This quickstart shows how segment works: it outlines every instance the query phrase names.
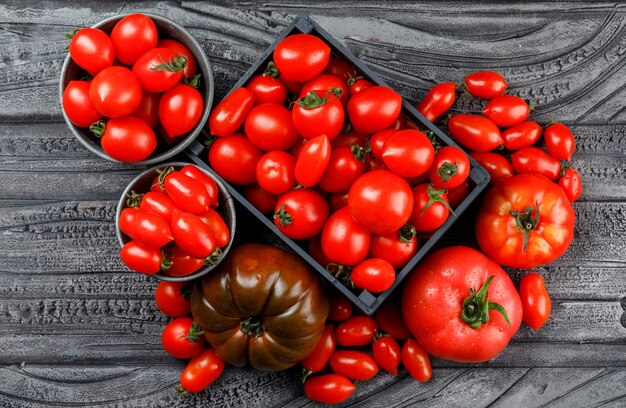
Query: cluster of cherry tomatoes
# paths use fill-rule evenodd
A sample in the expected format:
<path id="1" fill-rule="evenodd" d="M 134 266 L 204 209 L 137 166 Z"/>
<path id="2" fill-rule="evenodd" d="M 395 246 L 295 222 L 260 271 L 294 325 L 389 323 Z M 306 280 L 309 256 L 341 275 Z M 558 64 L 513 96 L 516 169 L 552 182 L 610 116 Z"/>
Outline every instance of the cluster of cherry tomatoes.
<path id="1" fill-rule="evenodd" d="M 128 268 L 141 273 L 150 274 L 161 272 L 170 276 L 185 276 L 195 272 L 203 266 L 214 264 L 222 257 L 222 248 L 228 245 L 232 235 L 218 210 L 218 187 L 213 179 L 194 165 L 188 165 L 177 171 L 172 166 L 158 171 L 159 175 L 153 180 L 150 190 L 142 194 L 133 191 L 127 198 L 127 207 L 120 212 L 118 228 L 131 239 L 120 251 L 121 258 Z"/>
<path id="2" fill-rule="evenodd" d="M 114 27 L 109 35 L 97 28 L 84 28 L 70 35 L 69 53 L 74 62 L 89 74 L 87 78 L 70 81 L 63 94 L 63 108 L 70 121 L 78 127 L 90 129 L 100 140 L 103 150 L 114 159 L 125 162 L 134 162 L 147 159 L 157 146 L 157 133 L 168 144 L 173 143 L 196 126 L 201 118 L 204 107 L 202 96 L 198 90 L 200 76 L 197 72 L 197 62 L 190 50 L 179 42 L 171 39 L 160 39 L 155 24 L 150 17 L 140 14 L 132 14 L 121 19 Z"/>
<path id="3" fill-rule="evenodd" d="M 337 273 L 348 285 L 375 293 L 390 289 L 397 273 L 418 251 L 418 234 L 426 238 L 444 224 L 452 210 L 468 193 L 469 158 L 461 149 L 452 146 L 440 147 L 438 141 L 401 115 L 402 97 L 390 88 L 376 85 L 357 75 L 355 67 L 331 55 L 331 49 L 319 38 L 309 34 L 295 34 L 287 37 L 277 45 L 265 72 L 252 78 L 246 86 L 234 90 L 216 106 L 209 118 L 210 133 L 214 137 L 207 156 L 210 166 L 228 182 L 243 186 L 244 197 L 262 213 L 271 213 L 278 229 L 288 237 L 297 240 L 308 240 L 309 252 L 320 264 Z"/>

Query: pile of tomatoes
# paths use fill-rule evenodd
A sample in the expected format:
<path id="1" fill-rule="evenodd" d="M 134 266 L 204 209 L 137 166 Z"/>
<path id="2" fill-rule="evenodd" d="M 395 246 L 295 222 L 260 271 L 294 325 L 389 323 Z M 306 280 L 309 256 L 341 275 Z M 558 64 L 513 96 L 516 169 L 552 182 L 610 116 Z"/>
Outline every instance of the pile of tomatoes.
<path id="1" fill-rule="evenodd" d="M 121 258 L 127 267 L 140 273 L 151 274 L 161 272 L 170 276 L 185 276 L 195 272 L 203 266 L 215 264 L 222 257 L 222 248 L 228 245 L 232 235 L 218 210 L 218 187 L 211 177 L 194 165 L 186 165 L 178 171 L 171 167 L 156 171 L 160 174 L 153 180 L 150 190 L 144 193 L 132 192 L 127 199 L 127 206 L 120 212 L 118 228 L 131 239 L 120 251 Z"/>
<path id="2" fill-rule="evenodd" d="M 174 143 L 198 124 L 203 113 L 204 102 L 198 89 L 200 79 L 196 59 L 188 48 L 178 41 L 159 37 L 156 26 L 150 17 L 142 14 L 132 14 L 121 19 L 113 28 L 110 35 L 96 28 L 83 28 L 70 35 L 69 53 L 73 61 L 88 74 L 83 79 L 70 81 L 63 94 L 63 108 L 70 121 L 78 127 L 90 129 L 100 140 L 103 150 L 114 159 L 125 162 L 135 162 L 147 159 L 157 147 L 157 133 L 166 144 Z"/>
<path id="3" fill-rule="evenodd" d="M 470 160 L 461 149 L 451 146 L 440 147 L 439 141 L 402 116 L 402 97 L 390 88 L 376 85 L 357 75 L 355 67 L 331 55 L 331 49 L 319 38 L 309 34 L 295 34 L 287 37 L 278 44 L 264 73 L 253 77 L 246 86 L 234 90 L 216 106 L 209 117 L 209 128 L 213 139 L 208 154 L 208 164 L 228 182 L 243 186 L 244 197 L 262 213 L 271 213 L 276 227 L 289 238 L 308 241 L 309 252 L 320 264 L 336 273 L 347 285 L 374 293 L 383 292 L 393 285 L 397 273 L 418 251 L 418 237 L 427 238 L 446 222 L 453 208 L 466 196 L 470 188 L 466 180 L 470 171 Z"/>

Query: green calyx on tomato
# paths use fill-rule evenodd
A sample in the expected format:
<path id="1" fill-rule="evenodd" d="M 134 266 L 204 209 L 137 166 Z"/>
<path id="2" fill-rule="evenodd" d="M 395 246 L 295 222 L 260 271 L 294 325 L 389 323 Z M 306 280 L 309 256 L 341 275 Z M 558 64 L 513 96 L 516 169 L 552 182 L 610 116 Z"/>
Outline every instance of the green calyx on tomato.
<path id="1" fill-rule="evenodd" d="M 355 144 L 350 147 L 352 153 L 356 159 L 362 163 L 364 163 L 365 159 L 365 155 L 363 154 L 367 153 L 366 149 L 363 148 L 357 144 Z"/>
<path id="2" fill-rule="evenodd" d="M 335 277 L 343 282 L 346 287 L 355 288 L 354 282 L 352 280 L 350 275 L 351 273 L 351 267 L 335 263 L 331 263 L 327 265 L 326 269 L 334 273 Z"/>
<path id="3" fill-rule="evenodd" d="M 279 72 L 274 62 L 275 61 L 271 61 L 269 62 L 268 62 L 267 66 L 264 72 L 263 71 L 263 76 L 269 76 L 273 78 L 278 78 L 279 76 Z"/>
<path id="4" fill-rule="evenodd" d="M 187 57 L 181 54 L 170 58 L 167 62 L 160 56 L 159 57 L 162 63 L 161 65 L 155 66 L 150 70 L 159 71 L 182 72 L 185 68 L 187 64 Z"/>
<path id="5" fill-rule="evenodd" d="M 202 137 L 203 135 L 203 139 L 201 142 L 206 148 L 210 148 L 213 143 L 217 140 L 217 136 L 214 136 L 209 133 L 206 129 L 202 129 L 201 132 Z"/>
<path id="6" fill-rule="evenodd" d="M 312 109 L 320 107 L 330 101 L 329 96 L 333 95 L 338 98 L 342 95 L 343 91 L 339 88 L 332 88 L 327 90 L 323 97 L 321 97 L 315 92 L 309 92 L 304 96 L 293 103 L 298 105 L 304 109 Z"/>
<path id="7" fill-rule="evenodd" d="M 257 338 L 261 336 L 265 330 L 264 326 L 258 317 L 248 317 L 240 322 L 240 328 L 241 332 L 247 335 Z"/>
<path id="8" fill-rule="evenodd" d="M 347 85 L 350 86 L 354 84 L 357 80 L 365 78 L 362 76 L 354 76 L 350 73 L 348 73 L 349 77 L 347 81 Z"/>
<path id="9" fill-rule="evenodd" d="M 174 172 L 175 171 L 174 167 L 171 166 L 163 169 L 157 169 L 156 171 L 158 174 L 158 179 L 157 177 L 158 183 L 159 185 L 163 186 L 165 179 L 169 174 Z"/>
<path id="10" fill-rule="evenodd" d="M 538 201 L 535 202 L 535 207 L 529 206 L 521 212 L 517 212 L 511 209 L 510 214 L 515 217 L 518 229 L 524 234 L 523 251 L 525 253 L 528 244 L 529 236 L 530 231 L 534 230 L 538 224 L 540 220 L 540 215 Z M 533 211 L 535 214 L 533 217 Z"/>
<path id="11" fill-rule="evenodd" d="M 89 129 L 96 137 L 101 138 L 104 133 L 106 129 L 106 123 L 102 120 L 96 122 L 89 126 Z"/>
<path id="12" fill-rule="evenodd" d="M 415 228 L 411 225 L 409 224 L 405 224 L 399 231 L 400 241 L 406 243 L 411 243 L 413 239 L 417 234 L 417 232 Z"/>
<path id="13" fill-rule="evenodd" d="M 172 265 L 174 263 L 168 260 L 167 259 L 167 255 L 165 251 L 163 250 L 161 250 L 162 261 L 161 262 L 161 270 L 166 270 L 170 268 Z"/>
<path id="14" fill-rule="evenodd" d="M 454 215 L 454 212 L 447 202 L 443 199 L 443 195 L 447 193 L 447 189 L 442 189 L 438 190 L 429 183 L 427 187 L 427 192 L 429 199 L 427 203 L 419 216 L 422 216 L 431 205 L 437 202 L 439 202 L 443 205 Z"/>
<path id="15" fill-rule="evenodd" d="M 203 338 L 204 333 L 200 327 L 196 322 L 193 322 L 193 323 L 190 328 L 185 337 L 190 343 L 195 343 Z"/>
<path id="16" fill-rule="evenodd" d="M 455 175 L 458 171 L 457 162 L 452 163 L 446 162 L 444 162 L 439 169 L 437 173 L 440 178 L 445 182 L 449 181 L 450 178 Z"/>
<path id="17" fill-rule="evenodd" d="M 494 277 L 492 274 L 485 282 L 477 292 L 472 288 L 469 289 L 470 295 L 464 299 L 462 306 L 461 319 L 473 329 L 477 329 L 483 324 L 487 324 L 489 321 L 489 310 L 497 310 L 503 317 L 510 327 L 510 322 L 507 314 L 505 310 L 500 304 L 488 301 L 488 288 Z"/>
<path id="18" fill-rule="evenodd" d="M 439 141 L 436 137 L 433 132 L 429 130 L 425 130 L 423 133 L 427 136 L 433 146 L 435 154 L 442 147 Z"/>
<path id="19" fill-rule="evenodd" d="M 277 212 L 274 214 L 273 218 L 275 219 L 279 219 L 279 226 L 289 225 L 292 224 L 293 220 L 292 216 L 285 208 L 285 203 L 282 203 Z"/>
<path id="20" fill-rule="evenodd" d="M 200 82 L 201 74 L 197 74 L 189 78 L 184 78 L 181 82 L 194 88 L 199 88 Z"/>
<path id="21" fill-rule="evenodd" d="M 130 194 L 127 194 L 126 206 L 130 207 L 139 207 L 144 194 L 138 193 L 136 191 L 132 190 Z"/>
<path id="22" fill-rule="evenodd" d="M 221 258 L 223 254 L 223 252 L 221 248 L 220 247 L 216 247 L 214 251 L 207 257 L 206 256 L 204 264 L 207 265 L 216 265 Z"/>

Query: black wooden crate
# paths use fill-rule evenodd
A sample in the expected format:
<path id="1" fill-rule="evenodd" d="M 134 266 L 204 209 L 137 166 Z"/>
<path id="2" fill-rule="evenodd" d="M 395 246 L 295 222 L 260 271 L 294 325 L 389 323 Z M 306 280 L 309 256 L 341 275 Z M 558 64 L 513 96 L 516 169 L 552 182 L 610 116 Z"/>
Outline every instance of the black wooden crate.
<path id="1" fill-rule="evenodd" d="M 470 187 L 470 193 L 443 225 L 425 241 L 421 242 L 417 253 L 402 270 L 398 271 L 394 284 L 387 291 L 377 294 L 348 288 L 343 283 L 308 254 L 306 241 L 295 241 L 285 236 L 274 224 L 272 218 L 261 213 L 244 198 L 241 187 L 232 185 L 219 177 L 207 164 L 207 152 L 205 146 L 195 140 L 185 152 L 197 164 L 207 170 L 223 181 L 235 199 L 272 231 L 289 247 L 314 268 L 320 275 L 345 296 L 362 312 L 369 315 L 373 314 L 384 301 L 449 228 L 486 187 L 489 181 L 489 174 L 470 157 L 471 169 L 468 180 Z M 360 75 L 377 85 L 388 86 L 382 79 L 327 32 L 307 16 L 300 16 L 286 28 L 283 32 L 236 84 L 233 89 L 245 86 L 252 77 L 263 72 L 268 62 L 272 60 L 273 50 L 280 41 L 292 34 L 305 33 L 314 35 L 324 40 L 331 48 L 333 55 L 351 63 Z M 408 120 L 417 124 L 420 129 L 432 131 L 442 146 L 450 145 L 459 147 L 455 142 L 417 111 L 410 103 L 403 99 L 402 113 Z M 250 235 L 255 231 L 248 231 Z"/>

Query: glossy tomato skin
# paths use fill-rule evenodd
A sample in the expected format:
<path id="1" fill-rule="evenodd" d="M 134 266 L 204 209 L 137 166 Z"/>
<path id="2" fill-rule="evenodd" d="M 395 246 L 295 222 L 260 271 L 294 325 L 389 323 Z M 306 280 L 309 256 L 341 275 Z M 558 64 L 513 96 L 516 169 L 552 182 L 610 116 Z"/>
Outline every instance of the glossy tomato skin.
<path id="1" fill-rule="evenodd" d="M 193 179 L 197 181 L 203 185 L 209 196 L 210 206 L 217 209 L 219 202 L 219 191 L 216 183 L 214 179 L 208 175 L 201 169 L 194 165 L 185 165 L 180 171 L 180 173 Z"/>
<path id="2" fill-rule="evenodd" d="M 318 183 L 324 174 L 329 164 L 331 152 L 331 145 L 329 139 L 326 135 L 322 135 L 309 139 L 299 151 L 295 165 L 294 172 L 295 178 L 298 183 L 304 187 L 311 187 Z"/>
<path id="3" fill-rule="evenodd" d="M 164 177 L 163 185 L 166 193 L 181 210 L 195 214 L 201 214 L 209 210 L 211 199 L 203 184 L 193 178 L 186 175 L 179 171 L 173 171 Z"/>
<path id="4" fill-rule="evenodd" d="M 338 344 L 345 347 L 360 346 L 364 346 L 369 344 L 374 340 L 378 327 L 376 321 L 372 318 L 368 316 L 354 316 L 339 324 L 336 329 L 336 336 Z"/>
<path id="5" fill-rule="evenodd" d="M 534 174 L 510 176 L 487 191 L 476 220 L 475 228 L 478 245 L 485 254 L 500 264 L 511 267 L 524 269 L 533 268 L 550 263 L 564 254 L 573 238 L 575 215 L 568 198 L 560 187 L 543 176 Z M 525 230 L 528 238 L 525 245 Z M 517 222 L 517 214 L 521 220 Z"/>
<path id="6" fill-rule="evenodd" d="M 133 65 L 132 71 L 140 82 L 143 89 L 149 92 L 158 93 L 164 92 L 176 85 L 183 77 L 183 69 L 186 64 L 183 57 L 179 56 L 169 49 L 165 48 L 154 48 L 143 54 Z M 164 64 L 170 64 L 172 67 L 165 67 Z"/>
<path id="7" fill-rule="evenodd" d="M 178 56 L 182 55 L 182 56 L 186 57 L 186 63 L 184 68 L 182 72 L 184 78 L 192 78 L 197 72 L 197 63 L 196 59 L 193 54 L 186 46 L 179 42 L 171 39 L 160 39 L 157 44 L 156 48 L 165 48 L 171 50 L 174 54 Z"/>
<path id="8" fill-rule="evenodd" d="M 283 150 L 287 150 L 294 145 L 298 138 L 298 133 L 292 119 L 292 113 L 286 108 L 279 104 L 266 103 L 254 107 L 249 113 L 245 121 L 245 133 L 249 140 L 258 148 L 264 151 Z"/>
<path id="9" fill-rule="evenodd" d="M 220 176 L 229 182 L 240 185 L 247 185 L 256 183 L 256 166 L 263 154 L 260 150 L 255 147 L 244 135 L 238 133 L 230 136 L 221 137 L 214 141 L 209 151 L 208 156 L 209 163 L 212 169 L 216 171 Z"/>
<path id="10" fill-rule="evenodd" d="M 176 245 L 168 247 L 165 252 L 166 258 L 172 264 L 163 273 L 169 276 L 185 276 L 195 272 L 204 266 L 205 260 L 204 258 L 197 258 L 190 255 Z"/>
<path id="11" fill-rule="evenodd" d="M 414 337 L 419 339 L 419 343 L 429 354 L 449 361 L 478 363 L 492 359 L 504 349 L 521 324 L 522 316 L 522 307 L 520 299 L 514 286 L 506 272 L 493 261 L 478 251 L 468 247 L 450 246 L 432 253 L 421 261 L 405 282 L 402 303 L 404 321 Z M 469 289 L 479 290 L 492 275 L 493 278 L 487 289 L 488 301 L 501 305 L 508 317 L 510 326 L 498 310 L 489 310 L 489 321 L 473 330 L 461 317 L 464 300 L 471 295 Z"/>
<path id="12" fill-rule="evenodd" d="M 250 80 L 246 86 L 247 89 L 252 93 L 255 104 L 272 103 L 283 105 L 285 102 L 287 95 L 287 89 L 283 83 L 277 78 L 271 77 L 273 76 L 264 74 L 262 75 L 257 75 Z"/>
<path id="13" fill-rule="evenodd" d="M 292 190 L 280 196 L 276 205 L 274 215 L 274 224 L 287 236 L 293 239 L 308 239 L 320 233 L 329 215 L 329 209 L 327 201 L 315 190 L 305 189 Z"/>
<path id="14" fill-rule="evenodd" d="M 115 56 L 115 50 L 112 42 L 108 35 L 101 30 L 94 28 L 83 28 L 74 34 L 69 45 L 69 52 L 74 62 L 80 67 L 88 71 L 91 75 L 95 75 L 103 69 L 112 66 Z"/>
<path id="15" fill-rule="evenodd" d="M 168 223 L 170 222 L 174 209 L 177 208 L 173 201 L 164 193 L 160 191 L 150 191 L 144 194 L 139 205 L 139 209 L 143 212 L 150 212 L 160 216 Z"/>
<path id="16" fill-rule="evenodd" d="M 224 98 L 212 111 L 209 117 L 209 127 L 211 135 L 216 136 L 227 136 L 236 132 L 244 123 L 248 114 L 254 105 L 255 101 L 253 93 L 249 90 L 245 88 L 237 88 Z"/>
<path id="17" fill-rule="evenodd" d="M 432 165 L 435 154 L 433 145 L 425 134 L 419 131 L 411 129 L 398 131 L 390 136 L 385 142 L 383 146 L 382 159 L 385 165 L 393 172 L 403 177 L 416 177 L 426 173 Z"/>
<path id="18" fill-rule="evenodd" d="M 410 332 L 403 320 L 402 310 L 399 304 L 390 302 L 386 302 L 376 311 L 375 318 L 381 332 L 389 335 L 395 339 L 400 340 L 407 340 L 410 336 Z"/>
<path id="19" fill-rule="evenodd" d="M 103 116 L 111 118 L 117 118 L 132 114 L 139 106 L 141 102 L 142 92 L 141 86 L 139 82 L 132 72 L 127 68 L 119 66 L 111 66 L 100 71 L 94 78 L 91 83 L 89 90 L 89 98 L 93 107 Z"/>
<path id="20" fill-rule="evenodd" d="M 272 151 L 263 155 L 257 164 L 256 171 L 256 179 L 261 188 L 273 194 L 283 194 L 290 190 L 296 186 L 295 170 L 296 160 L 288 153 L 281 151 Z"/>
<path id="21" fill-rule="evenodd" d="M 164 329 L 162 333 L 162 345 L 166 352 L 174 358 L 189 359 L 201 352 L 204 347 L 204 339 L 201 335 L 201 331 L 190 317 L 180 317 L 171 321 Z"/>
<path id="22" fill-rule="evenodd" d="M 160 123 L 159 114 L 159 103 L 161 98 L 161 94 L 148 92 L 144 90 L 142 94 L 141 100 L 138 108 L 130 115 L 139 118 L 145 121 L 148 125 L 154 129 L 158 127 Z"/>
<path id="23" fill-rule="evenodd" d="M 387 128 L 392 125 L 399 115 L 402 107 L 402 97 L 390 88 L 383 86 L 372 86 L 354 95 L 350 98 L 347 106 L 347 110 L 350 121 L 355 131 L 365 134 L 372 134 Z"/>
<path id="24" fill-rule="evenodd" d="M 196 258 L 205 258 L 211 255 L 214 251 L 217 245 L 216 240 L 210 228 L 195 214 L 176 210 L 173 215 L 171 226 L 172 233 L 177 245 L 184 251 Z"/>
<path id="25" fill-rule="evenodd" d="M 312 96 L 310 93 L 298 100 L 292 107 L 292 120 L 296 130 L 303 138 L 308 139 L 321 135 L 326 135 L 329 139 L 333 139 L 339 135 L 344 125 L 344 110 L 339 99 L 334 94 L 326 94 L 325 90 L 310 91 L 318 96 L 321 104 L 308 105 L 306 101 Z"/>
<path id="26" fill-rule="evenodd" d="M 177 84 L 162 95 L 159 105 L 159 115 L 161 123 L 170 137 L 174 137 L 182 135 L 192 130 L 198 123 L 203 114 L 204 104 L 201 94 L 198 90 L 188 85 L 182 84 Z"/>
<path id="27" fill-rule="evenodd" d="M 503 144 L 502 136 L 497 125 L 487 118 L 481 116 L 468 114 L 458 114 L 451 117 L 448 123 L 448 129 L 453 138 L 460 144 L 473 151 L 480 152 L 485 152 L 493 150 Z"/>
<path id="28" fill-rule="evenodd" d="M 162 255 L 159 249 L 146 246 L 136 241 L 129 241 L 120 251 L 120 256 L 125 265 L 130 269 L 145 274 L 153 274 L 161 271 Z"/>
<path id="29" fill-rule="evenodd" d="M 515 152 L 511 157 L 512 164 L 513 168 L 517 174 L 539 174 L 544 176 L 553 181 L 555 181 L 559 178 L 561 170 L 561 164 L 557 159 L 539 148 L 530 147 L 521 149 Z"/>
<path id="30" fill-rule="evenodd" d="M 309 254 L 325 269 L 330 270 L 335 270 L 335 266 L 330 264 L 332 263 L 325 255 L 321 246 L 321 235 L 319 234 L 309 240 L 308 247 Z"/>
<path id="31" fill-rule="evenodd" d="M 523 322 L 536 331 L 540 329 L 548 320 L 551 310 L 551 301 L 545 285 L 545 282 L 542 276 L 536 273 L 530 273 L 523 276 L 520 282 L 519 291 L 523 309 Z"/>
<path id="32" fill-rule="evenodd" d="M 257 184 L 249 185 L 244 187 L 244 197 L 258 210 L 262 213 L 265 214 L 273 212 L 276 206 L 278 195 L 270 193 L 264 190 Z"/>
<path id="33" fill-rule="evenodd" d="M 340 78 L 343 82 L 347 83 L 351 77 L 356 77 L 356 69 L 352 66 L 346 62 L 339 58 L 335 57 L 331 55 L 331 56 L 327 65 L 323 72 L 323 73 L 332 75 Z"/>
<path id="34" fill-rule="evenodd" d="M 413 212 L 410 217 L 409 222 L 418 232 L 428 232 L 433 231 L 442 226 L 449 217 L 450 211 L 447 205 L 448 203 L 447 195 L 444 190 L 439 190 L 430 184 L 421 184 L 413 188 L 414 202 Z M 439 200 L 431 202 L 435 196 L 439 196 Z"/>
<path id="35" fill-rule="evenodd" d="M 470 189 L 469 184 L 466 182 L 455 188 L 448 190 L 447 196 L 448 196 L 449 205 L 455 210 L 465 199 L 469 195 Z"/>
<path id="36" fill-rule="evenodd" d="M 493 152 L 471 152 L 470 156 L 490 174 L 490 184 L 495 184 L 503 179 L 514 175 L 514 171 L 513 166 L 510 161 L 500 154 Z"/>
<path id="37" fill-rule="evenodd" d="M 398 376 L 398 370 L 401 359 L 401 350 L 399 344 L 394 338 L 387 336 L 382 336 L 375 339 L 372 348 L 372 354 L 376 363 L 377 363 L 380 368 L 395 376 Z"/>
<path id="38" fill-rule="evenodd" d="M 174 240 L 168 223 L 164 218 L 157 214 L 152 212 L 143 211 L 136 208 L 128 207 L 121 211 L 119 227 L 121 231 L 136 241 L 153 248 L 159 248 Z M 130 222 L 125 222 L 125 220 L 130 220 Z"/>
<path id="39" fill-rule="evenodd" d="M 580 196 L 582 192 L 582 183 L 581 178 L 579 172 L 575 169 L 571 168 L 567 168 L 564 173 L 560 178 L 558 182 L 570 201 L 571 202 L 576 201 Z"/>
<path id="40" fill-rule="evenodd" d="M 180 378 L 181 387 L 188 392 L 197 393 L 205 389 L 217 379 L 223 372 L 225 365 L 224 361 L 220 358 L 214 350 L 210 348 L 206 348 L 193 357 L 182 372 Z"/>
<path id="41" fill-rule="evenodd" d="M 371 234 L 353 218 L 348 208 L 342 208 L 331 215 L 325 225 L 323 226 L 321 243 L 324 252 L 328 259 L 335 263 L 343 265 L 355 265 L 364 260 L 369 251 Z"/>
<path id="42" fill-rule="evenodd" d="M 354 96 L 355 95 L 365 89 L 373 87 L 374 85 L 373 83 L 363 78 L 357 78 L 350 81 L 348 81 L 348 92 L 350 97 Z"/>
<path id="43" fill-rule="evenodd" d="M 382 157 L 384 145 L 391 135 L 395 134 L 398 131 L 395 129 L 384 129 L 384 130 L 377 132 L 370 137 L 369 142 L 371 150 L 371 154 L 378 160 L 383 160 L 383 157 Z"/>
<path id="44" fill-rule="evenodd" d="M 170 317 L 180 317 L 189 316 L 191 312 L 189 299 L 193 288 L 191 284 L 186 282 L 173 282 L 161 281 L 157 286 L 155 293 L 156 304 L 161 312 Z"/>
<path id="45" fill-rule="evenodd" d="M 330 359 L 330 366 L 333 372 L 347 377 L 353 380 L 367 381 L 374 377 L 378 373 L 379 368 L 374 359 L 369 355 L 361 351 L 353 350 L 338 350 L 333 353 Z"/>
<path id="46" fill-rule="evenodd" d="M 379 170 L 365 173 L 352 184 L 348 194 L 348 207 L 355 220 L 372 233 L 382 235 L 396 231 L 406 224 L 413 210 L 413 196 L 409 184 L 401 177 L 386 170 Z"/>
<path id="47" fill-rule="evenodd" d="M 300 98 L 301 98 L 310 92 L 318 91 L 322 91 L 321 96 L 323 96 L 325 92 L 331 89 L 337 88 L 341 90 L 341 93 L 339 97 L 341 103 L 344 108 L 347 104 L 348 100 L 348 90 L 345 82 L 340 78 L 336 76 L 328 74 L 321 74 L 310 80 L 305 83 L 300 91 Z"/>
<path id="48" fill-rule="evenodd" d="M 215 238 L 216 244 L 219 247 L 225 247 L 230 242 L 231 236 L 229 229 L 222 217 L 215 209 L 209 208 L 207 212 L 199 215 L 199 218 L 208 226 L 212 233 Z"/>
<path id="49" fill-rule="evenodd" d="M 483 110 L 482 113 L 495 123 L 496 125 L 504 127 L 511 127 L 523 122 L 528 118 L 530 111 L 528 103 L 519 97 L 511 95 L 501 95 L 492 99 Z"/>
<path id="50" fill-rule="evenodd" d="M 304 385 L 304 392 L 308 399 L 326 404 L 337 404 L 346 401 L 357 387 L 346 377 L 338 374 L 324 374 L 326 375 L 315 376 L 307 379 Z"/>
<path id="51" fill-rule="evenodd" d="M 331 149 L 329 161 L 324 173 L 318 183 L 319 188 L 326 192 L 332 193 L 345 191 L 349 189 L 352 184 L 365 172 L 365 167 L 364 163 L 357 159 L 350 148 L 344 147 L 340 147 L 332 150 Z"/>
<path id="52" fill-rule="evenodd" d="M 154 23 L 149 17 L 142 14 L 133 14 L 122 18 L 114 27 L 111 33 L 111 39 L 115 48 L 116 58 L 125 65 L 132 65 L 146 52 L 156 47 L 158 42 L 158 34 L 157 29 Z"/>
<path id="53" fill-rule="evenodd" d="M 465 77 L 464 82 L 467 91 L 473 96 L 484 99 L 491 99 L 503 94 L 507 88 L 507 83 L 504 77 L 499 73 L 492 71 L 480 71 L 468 75 Z"/>
<path id="54" fill-rule="evenodd" d="M 287 37 L 277 44 L 274 50 L 273 59 L 280 73 L 280 77 L 288 81 L 300 82 L 304 82 L 314 78 L 322 72 L 326 67 L 330 58 L 330 48 L 319 38 L 309 34 L 295 34 Z"/>
<path id="55" fill-rule="evenodd" d="M 348 319 L 352 316 L 353 308 L 351 302 L 341 295 L 335 294 L 329 298 L 329 309 L 328 320 L 339 322 L 344 321 Z"/>
<path id="56" fill-rule="evenodd" d="M 396 275 L 393 266 L 385 260 L 380 258 L 369 258 L 358 264 L 352 268 L 350 275 L 351 280 L 357 288 L 366 290 L 372 293 L 379 293 L 387 290 L 393 285 Z"/>
<path id="57" fill-rule="evenodd" d="M 451 189 L 460 185 L 466 180 L 469 175 L 470 169 L 470 163 L 466 154 L 460 149 L 454 146 L 446 146 L 439 149 L 435 155 L 433 163 L 428 171 L 428 178 L 432 183 L 441 188 Z"/>
<path id="58" fill-rule="evenodd" d="M 402 360 L 403 364 L 411 376 L 419 382 L 426 382 L 432 377 L 432 370 L 429 357 L 425 350 L 413 339 L 408 339 L 405 343 L 402 349 Z"/>
<path id="59" fill-rule="evenodd" d="M 525 121 L 503 131 L 502 136 L 505 148 L 509 150 L 518 150 L 522 148 L 529 147 L 536 143 L 540 137 L 544 129 L 537 123 L 533 121 Z"/>
<path id="60" fill-rule="evenodd" d="M 152 129 L 147 123 L 140 119 L 132 116 L 116 118 L 111 119 L 106 123 L 104 132 L 101 138 L 101 144 L 104 151 L 114 159 L 124 162 L 134 162 L 146 159 L 154 150 L 157 144 L 155 135 Z"/>
<path id="61" fill-rule="evenodd" d="M 444 113 L 451 108 L 454 103 L 456 96 L 456 83 L 452 82 L 446 82 L 444 83 L 440 83 L 432 87 L 422 101 L 416 107 L 419 112 L 429 121 L 433 122 Z"/>
<path id="62" fill-rule="evenodd" d="M 336 347 L 336 338 L 334 328 L 332 324 L 328 324 L 324 328 L 322 335 L 315 348 L 307 357 L 300 361 L 300 363 L 304 369 L 309 373 L 319 372 L 325 368 L 334 352 Z"/>
<path id="63" fill-rule="evenodd" d="M 414 233 L 407 241 L 402 240 L 398 231 L 395 231 L 388 234 L 382 235 L 372 235 L 371 239 L 370 250 L 368 256 L 370 257 L 386 259 L 396 270 L 402 269 L 417 252 L 418 248 L 418 242 Z"/>
<path id="64" fill-rule="evenodd" d="M 87 128 L 92 124 L 102 119 L 103 117 L 93 106 L 89 98 L 89 94 L 90 82 L 82 81 L 70 81 L 63 94 L 63 108 L 70 122 L 79 127 L 83 128 Z"/>
<path id="65" fill-rule="evenodd" d="M 356 145 L 364 149 L 366 148 L 367 140 L 367 135 L 361 134 L 354 131 L 351 131 L 347 133 L 342 133 L 335 138 L 331 140 L 331 146 L 334 150 L 334 148 L 343 147 L 347 147 L 352 148 L 352 146 Z"/>
<path id="66" fill-rule="evenodd" d="M 555 159 L 570 161 L 575 150 L 576 144 L 573 133 L 571 131 L 567 126 L 561 123 L 557 123 L 547 127 L 544 132 L 544 139 L 547 150 Z"/>

